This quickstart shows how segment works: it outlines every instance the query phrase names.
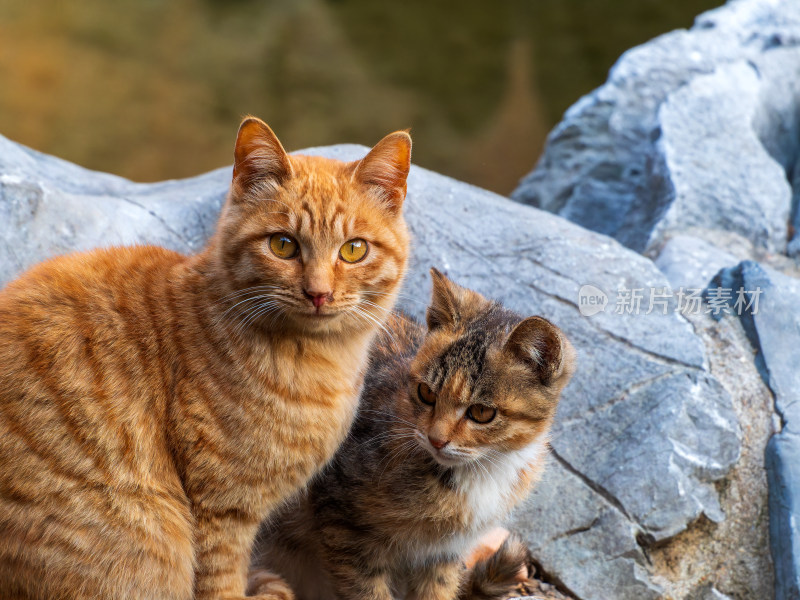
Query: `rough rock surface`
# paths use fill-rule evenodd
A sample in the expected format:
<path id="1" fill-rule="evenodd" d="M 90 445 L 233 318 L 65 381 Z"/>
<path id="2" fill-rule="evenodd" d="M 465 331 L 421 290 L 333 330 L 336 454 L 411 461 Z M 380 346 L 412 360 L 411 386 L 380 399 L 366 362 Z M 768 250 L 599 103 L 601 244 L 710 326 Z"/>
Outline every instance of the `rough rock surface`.
<path id="1" fill-rule="evenodd" d="M 703 517 L 668 543 L 651 547 L 649 554 L 656 580 L 664 589 L 664 597 L 677 600 L 693 598 L 713 584 L 718 591 L 736 599 L 773 599 L 773 567 L 770 555 L 768 493 L 764 460 L 767 443 L 774 431 L 773 414 L 773 397 L 754 364 L 752 346 L 739 319 L 727 318 L 716 320 L 709 314 L 701 312 L 686 314 L 696 333 L 703 341 L 709 358 L 712 375 L 729 390 L 742 431 L 742 454 L 734 469 L 725 478 L 719 487 L 721 504 L 726 516 L 722 523 L 713 523 Z"/>
<path id="2" fill-rule="evenodd" d="M 707 585 L 698 590 L 686 600 L 731 600 L 730 597 L 720 592 L 711 585 Z"/>
<path id="3" fill-rule="evenodd" d="M 190 179 L 152 184 L 139 184 L 108 174 L 89 171 L 66 161 L 36 152 L 0 136 L 0 286 L 35 263 L 58 254 L 101 246 L 150 243 L 164 246 L 180 252 L 199 251 L 213 230 L 230 175 L 229 169 L 221 169 Z"/>
<path id="4" fill-rule="evenodd" d="M 461 283 L 501 300 L 524 314 L 543 314 L 564 328 L 579 351 L 579 370 L 564 396 L 552 442 L 555 452 L 544 483 L 514 518 L 514 524 L 526 534 L 542 570 L 565 591 L 584 600 L 659 598 L 661 593 L 652 580 L 645 549 L 651 542 L 667 540 L 700 518 L 716 521 L 724 517 L 715 485 L 739 458 L 741 432 L 728 393 L 709 372 L 704 347 L 688 322 L 672 310 L 647 312 L 647 295 L 638 314 L 618 313 L 612 302 L 592 317 L 581 317 L 579 291 L 585 283 L 613 296 L 618 289 L 664 289 L 669 283 L 651 262 L 605 237 L 585 230 L 562 219 L 414 166 L 410 177 L 406 212 L 414 237 L 412 262 L 401 305 L 408 311 L 421 316 L 429 297 L 429 265 L 439 266 Z M 33 263 L 66 250 L 121 243 L 159 243 L 185 252 L 197 249 L 210 232 L 228 184 L 229 170 L 223 169 L 190 180 L 144 185 L 89 171 L 21 147 L 0 137 L 0 279 L 6 280 Z M 355 146 L 337 146 L 305 151 L 343 159 L 359 158 L 367 149 Z"/>
<path id="5" fill-rule="evenodd" d="M 516 200 L 546 209 L 596 231 L 606 233 L 632 249 L 652 257 L 674 287 L 702 288 L 715 269 L 726 268 L 711 289 L 728 288 L 735 293 L 742 281 L 766 283 L 763 313 L 742 316 L 742 323 L 757 351 L 755 363 L 770 386 L 783 429 L 769 441 L 764 465 L 769 473 L 770 515 L 777 598 L 800 598 L 800 443 L 794 430 L 800 428 L 794 414 L 798 388 L 797 369 L 799 281 L 779 274 L 800 277 L 800 121 L 800 4 L 795 0 L 731 0 L 724 6 L 699 16 L 691 30 L 672 32 L 625 53 L 611 70 L 607 83 L 576 103 L 550 135 L 543 157 L 512 195 Z"/>
<path id="6" fill-rule="evenodd" d="M 745 261 L 735 267 L 722 270 L 714 279 L 708 290 L 721 289 L 760 291 L 758 302 L 750 307 L 735 308 L 734 298 L 729 302 L 731 313 L 740 317 L 750 340 L 757 352 L 756 363 L 764 379 L 774 394 L 776 411 L 780 417 L 782 429 L 771 438 L 766 455 L 770 489 L 770 528 L 772 552 L 776 577 L 776 597 L 780 600 L 800 597 L 800 525 L 797 521 L 800 510 L 800 371 L 798 360 L 798 349 L 800 345 L 800 280 L 788 277 L 755 262 Z"/>
<path id="7" fill-rule="evenodd" d="M 736 256 L 720 249 L 700 238 L 684 235 L 676 235 L 667 242 L 654 262 L 667 278 L 673 290 L 681 288 L 694 289 L 704 289 L 713 276 L 720 270 L 727 266 L 732 266 L 740 262 Z"/>
<path id="8" fill-rule="evenodd" d="M 793 0 L 736 0 L 698 17 L 693 30 L 672 32 L 625 53 L 611 71 L 607 83 L 576 103 L 550 135 L 545 153 L 534 171 L 525 178 L 512 196 L 517 200 L 552 211 L 593 230 L 609 234 L 634 250 L 655 252 L 672 234 L 699 231 L 712 240 L 716 231 L 735 232 L 762 249 L 785 253 L 792 200 L 791 177 L 798 159 L 800 100 L 800 4 Z"/>

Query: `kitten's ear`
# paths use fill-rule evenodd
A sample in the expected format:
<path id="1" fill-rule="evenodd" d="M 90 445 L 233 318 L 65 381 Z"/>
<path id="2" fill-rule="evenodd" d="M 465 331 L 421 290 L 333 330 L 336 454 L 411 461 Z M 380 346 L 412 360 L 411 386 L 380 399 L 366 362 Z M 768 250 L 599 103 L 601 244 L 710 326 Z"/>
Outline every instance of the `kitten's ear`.
<path id="1" fill-rule="evenodd" d="M 461 308 L 470 296 L 474 296 L 478 294 L 456 284 L 435 268 L 431 268 L 430 272 L 432 279 L 432 298 L 426 314 L 426 318 L 429 332 L 443 327 L 454 329 L 461 317 Z"/>
<path id="2" fill-rule="evenodd" d="M 537 379 L 545 386 L 557 385 L 562 388 L 574 372 L 575 352 L 571 344 L 558 327 L 542 317 L 534 316 L 524 320 L 516 326 L 509 336 L 505 346 L 506 351 L 529 367 Z"/>
<path id="3" fill-rule="evenodd" d="M 399 212 L 406 195 L 407 187 L 407 178 L 410 168 L 412 142 L 409 134 L 404 131 L 398 131 L 384 137 L 362 160 L 357 163 L 353 176 L 353 180 L 373 188 L 384 203 L 394 212 Z"/>
<path id="4" fill-rule="evenodd" d="M 258 181 L 271 181 L 279 183 L 291 177 L 293 173 L 290 160 L 282 145 L 268 125 L 259 119 L 251 116 L 244 119 L 241 124 L 237 135 L 233 173 L 233 184 L 241 191 L 245 191 Z"/>

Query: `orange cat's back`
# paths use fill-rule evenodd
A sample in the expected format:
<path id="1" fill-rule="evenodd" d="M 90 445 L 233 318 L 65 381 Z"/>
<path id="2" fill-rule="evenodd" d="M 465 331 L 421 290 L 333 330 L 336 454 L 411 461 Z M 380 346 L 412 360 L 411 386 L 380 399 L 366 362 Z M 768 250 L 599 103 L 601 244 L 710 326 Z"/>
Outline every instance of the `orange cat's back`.
<path id="1" fill-rule="evenodd" d="M 37 266 L 0 292 L 0 475 L 0 580 L 11 583 L 19 573 L 39 572 L 42 591 L 53 597 L 79 586 L 101 598 L 112 579 L 99 577 L 91 566 L 100 547 L 147 571 L 149 553 L 139 553 L 129 538 L 130 529 L 141 531 L 141 542 L 176 564 L 174 577 L 183 581 L 152 581 L 154 597 L 169 586 L 185 589 L 192 576 L 192 549 L 188 543 L 191 518 L 163 437 L 149 434 L 164 429 L 165 407 L 161 383 L 153 380 L 170 350 L 163 345 L 167 336 L 158 334 L 172 321 L 162 283 L 185 257 L 161 248 L 135 247 L 103 250 L 57 258 Z M 74 573 L 76 580 L 53 581 L 50 572 Z M 49 516 L 37 522 L 31 515 Z"/>

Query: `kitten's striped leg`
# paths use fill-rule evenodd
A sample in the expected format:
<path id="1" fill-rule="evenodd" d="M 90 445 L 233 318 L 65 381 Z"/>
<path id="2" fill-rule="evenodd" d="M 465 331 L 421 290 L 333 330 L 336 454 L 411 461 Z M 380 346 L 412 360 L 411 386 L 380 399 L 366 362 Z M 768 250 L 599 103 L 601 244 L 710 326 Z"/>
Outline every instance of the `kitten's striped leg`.
<path id="1" fill-rule="evenodd" d="M 389 584 L 388 576 L 384 570 L 372 570 L 364 564 L 353 564 L 342 555 L 333 560 L 328 560 L 328 570 L 335 595 L 338 600 L 394 600 Z"/>
<path id="2" fill-rule="evenodd" d="M 460 589 L 462 566 L 459 560 L 427 563 L 412 571 L 409 582 L 409 592 L 407 596 L 407 600 L 452 600 L 457 597 Z"/>
<path id="3" fill-rule="evenodd" d="M 294 600 L 295 596 L 288 583 L 276 574 L 264 569 L 260 569 L 251 572 L 248 579 L 247 590 L 248 597 L 255 596 L 258 598 L 266 597 L 273 598 L 279 598 L 282 600 Z"/>

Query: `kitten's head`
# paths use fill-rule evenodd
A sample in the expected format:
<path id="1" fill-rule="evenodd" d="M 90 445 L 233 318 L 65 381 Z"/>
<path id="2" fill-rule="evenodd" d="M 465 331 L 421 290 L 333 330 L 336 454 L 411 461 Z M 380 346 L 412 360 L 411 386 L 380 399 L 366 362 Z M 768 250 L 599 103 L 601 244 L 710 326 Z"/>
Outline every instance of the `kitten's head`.
<path id="1" fill-rule="evenodd" d="M 295 327 L 307 331 L 337 331 L 376 327 L 392 306 L 406 267 L 409 240 L 402 212 L 410 163 L 411 140 L 407 132 L 395 132 L 385 137 L 362 160 L 347 163 L 326 158 L 288 155 L 268 125 L 250 116 L 241 123 L 236 142 L 233 180 L 215 239 L 216 254 L 226 276 L 228 297 L 223 304 L 228 316 L 242 326 L 255 327 L 278 323 L 283 327 Z"/>
<path id="2" fill-rule="evenodd" d="M 474 292 L 457 285 L 433 268 L 433 298 L 427 313 L 428 333 L 412 364 L 409 382 L 410 418 L 415 424 L 417 441 L 441 464 L 449 467 L 484 459 L 489 463 L 505 454 L 522 450 L 545 440 L 554 416 L 561 391 L 569 380 L 574 369 L 575 353 L 569 341 L 557 327 L 542 317 L 523 318 Z"/>

